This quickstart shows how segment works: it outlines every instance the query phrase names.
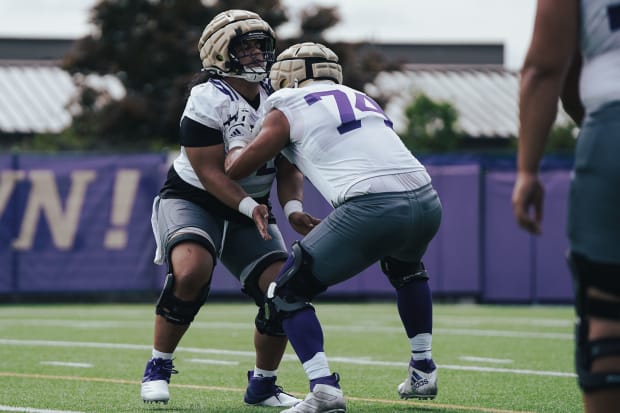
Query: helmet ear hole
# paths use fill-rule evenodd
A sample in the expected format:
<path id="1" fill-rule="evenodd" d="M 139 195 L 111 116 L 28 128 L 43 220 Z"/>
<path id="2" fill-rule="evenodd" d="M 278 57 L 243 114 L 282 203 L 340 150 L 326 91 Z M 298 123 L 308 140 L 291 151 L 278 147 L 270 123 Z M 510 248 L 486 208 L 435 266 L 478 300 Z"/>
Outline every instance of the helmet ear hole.
<path id="1" fill-rule="evenodd" d="M 292 87 L 294 88 L 307 85 L 315 81 L 326 80 L 330 80 L 338 84 L 342 84 L 342 69 L 338 61 L 338 57 L 332 50 L 321 44 L 310 42 L 304 42 L 292 46 L 280 53 L 271 69 L 270 76 L 273 85 L 276 90 L 287 87 Z"/>

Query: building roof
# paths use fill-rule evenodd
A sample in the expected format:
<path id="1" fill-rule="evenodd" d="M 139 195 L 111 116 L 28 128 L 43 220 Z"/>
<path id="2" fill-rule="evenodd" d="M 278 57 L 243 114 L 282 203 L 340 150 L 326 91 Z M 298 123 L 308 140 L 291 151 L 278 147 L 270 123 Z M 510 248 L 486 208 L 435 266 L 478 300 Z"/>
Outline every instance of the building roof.
<path id="1" fill-rule="evenodd" d="M 72 121 L 72 113 L 79 109 L 73 100 L 81 86 L 88 86 L 105 92 L 113 98 L 121 98 L 125 93 L 124 88 L 119 80 L 113 76 L 81 75 L 72 75 L 59 67 L 60 60 L 69 51 L 75 40 L 70 39 L 0 38 L 0 134 L 19 134 L 58 133 L 70 125 Z"/>
<path id="2" fill-rule="evenodd" d="M 119 80 L 112 76 L 77 75 L 73 76 L 50 61 L 0 61 L 0 133 L 17 134 L 52 133 L 58 133 L 71 124 L 72 116 L 76 108 L 71 105 L 81 84 L 85 84 L 96 89 L 105 90 L 112 96 L 116 98 L 122 97 L 125 92 L 123 87 Z"/>
<path id="3" fill-rule="evenodd" d="M 505 138 L 516 136 L 518 124 L 518 73 L 503 68 L 503 45 L 493 44 L 470 45 L 422 44 L 369 44 L 364 47 L 382 54 L 385 60 L 406 65 L 403 71 L 385 72 L 378 75 L 373 83 L 366 86 L 366 92 L 373 96 L 381 96 L 387 101 L 386 112 L 393 121 L 396 132 L 403 132 L 407 125 L 405 110 L 416 96 L 423 93 L 433 100 L 450 103 L 458 112 L 457 127 L 468 136 L 476 138 L 480 137 Z M 120 99 L 126 91 L 115 76 L 71 75 L 59 67 L 59 61 L 72 45 L 71 39 L 0 39 L 0 133 L 13 134 L 58 133 L 71 124 L 73 113 L 79 109 L 73 101 L 82 83 L 107 92 L 110 97 Z M 560 120 L 566 122 L 567 116 L 560 111 Z"/>
<path id="4" fill-rule="evenodd" d="M 458 112 L 457 128 L 468 136 L 474 138 L 508 138 L 517 136 L 518 126 L 518 103 L 519 73 L 499 66 L 487 65 L 408 65 L 406 70 L 380 73 L 373 83 L 366 86 L 366 92 L 374 96 L 386 97 L 385 111 L 394 123 L 394 129 L 398 132 L 403 132 L 407 126 L 405 110 L 414 100 L 416 96 L 423 94 L 435 101 L 450 103 Z M 558 116 L 558 123 L 568 123 L 568 116 L 560 109 Z"/>

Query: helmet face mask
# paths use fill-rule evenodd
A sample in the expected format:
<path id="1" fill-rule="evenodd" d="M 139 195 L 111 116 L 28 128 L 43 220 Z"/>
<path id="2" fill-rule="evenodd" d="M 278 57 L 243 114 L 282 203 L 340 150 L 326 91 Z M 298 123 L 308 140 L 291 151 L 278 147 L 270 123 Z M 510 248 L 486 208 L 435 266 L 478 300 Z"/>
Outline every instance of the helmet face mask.
<path id="1" fill-rule="evenodd" d="M 332 50 L 321 44 L 310 42 L 305 42 L 294 45 L 280 53 L 272 67 L 269 76 L 273 89 L 303 87 L 315 81 L 324 80 L 329 80 L 339 84 L 342 84 L 342 69 L 338 61 L 338 57 Z"/>
<path id="2" fill-rule="evenodd" d="M 259 82 L 267 77 L 270 68 L 274 61 L 275 33 L 268 23 L 261 19 L 258 14 L 244 10 L 228 10 L 217 15 L 204 29 L 198 45 L 201 60 L 205 71 L 221 76 L 242 78 L 250 82 Z"/>
<path id="3" fill-rule="evenodd" d="M 259 81 L 267 77 L 269 71 L 275 60 L 275 43 L 274 38 L 262 32 L 250 32 L 234 38 L 230 43 L 229 50 L 229 56 L 231 67 L 231 71 L 236 74 L 242 74 L 246 77 L 260 77 Z"/>

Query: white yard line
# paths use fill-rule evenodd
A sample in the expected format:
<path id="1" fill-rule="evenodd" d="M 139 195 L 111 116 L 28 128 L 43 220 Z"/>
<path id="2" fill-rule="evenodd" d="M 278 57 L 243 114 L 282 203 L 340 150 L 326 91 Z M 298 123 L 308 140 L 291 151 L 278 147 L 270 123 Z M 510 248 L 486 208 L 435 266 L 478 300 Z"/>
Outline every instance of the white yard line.
<path id="1" fill-rule="evenodd" d="M 80 329 L 112 329 L 125 328 L 136 329 L 141 328 L 152 329 L 152 325 L 136 321 L 74 320 L 49 319 L 45 320 L 4 319 L 0 318 L 0 324 L 57 327 Z M 539 332 L 525 331 L 498 330 L 463 328 L 433 327 L 434 332 L 449 335 L 495 337 L 511 337 L 529 339 L 545 339 L 574 340 L 573 332 L 567 333 Z M 402 326 L 382 326 L 378 325 L 372 326 L 350 325 L 324 325 L 324 330 L 329 331 L 359 333 L 398 333 L 403 331 Z M 213 328 L 237 330 L 241 328 L 250 328 L 254 325 L 250 323 L 197 322 L 193 322 L 192 329 L 208 329 Z"/>
<path id="2" fill-rule="evenodd" d="M 460 356 L 459 359 L 463 361 L 474 362 L 490 363 L 501 364 L 509 364 L 514 362 L 513 360 L 509 359 L 504 359 L 488 358 L 484 357 L 466 356 Z"/>
<path id="3" fill-rule="evenodd" d="M 93 364 L 87 363 L 70 362 L 56 361 L 42 361 L 39 363 L 43 365 L 62 366 L 70 367 L 83 368 L 89 368 L 93 367 Z"/>
<path id="4" fill-rule="evenodd" d="M 25 407 L 19 407 L 0 405 L 0 412 L 9 412 L 32 413 L 85 413 L 83 412 L 70 411 L 60 410 L 40 409 Z"/>
<path id="5" fill-rule="evenodd" d="M 203 359 L 191 358 L 186 360 L 189 362 L 199 364 L 204 364 L 225 365 L 231 365 L 235 366 L 239 365 L 239 361 L 227 361 L 223 360 L 207 359 Z"/>
<path id="6" fill-rule="evenodd" d="M 79 342 L 61 341 L 0 339 L 0 344 L 5 345 L 28 346 L 92 348 L 118 349 L 151 351 L 151 345 L 120 344 L 116 343 Z M 448 370 L 480 371 L 510 374 L 526 374 L 542 376 L 569 377 L 577 377 L 574 373 L 546 371 L 492 368 L 475 366 L 443 365 L 438 367 Z M 367 365 L 393 367 L 403 368 L 404 362 L 375 361 L 363 358 L 329 357 L 330 361 L 359 365 Z M 189 348 L 191 347 L 178 347 L 178 352 L 205 354 L 231 355 L 243 357 L 255 357 L 255 353 L 247 351 L 235 351 L 219 349 Z M 298 362 L 296 356 L 287 354 L 283 357 L 283 361 L 293 361 Z"/>

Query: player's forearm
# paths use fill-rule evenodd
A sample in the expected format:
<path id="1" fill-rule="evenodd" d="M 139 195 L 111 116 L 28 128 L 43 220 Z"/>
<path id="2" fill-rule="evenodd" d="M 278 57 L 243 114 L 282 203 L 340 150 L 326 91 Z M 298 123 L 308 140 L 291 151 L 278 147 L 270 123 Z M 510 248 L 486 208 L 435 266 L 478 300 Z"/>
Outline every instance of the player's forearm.
<path id="1" fill-rule="evenodd" d="M 203 185 L 208 192 L 229 207 L 236 210 L 241 200 L 249 195 L 244 190 L 236 181 L 232 180 L 221 171 L 212 171 L 207 174 L 201 174 L 199 177 Z"/>
<path id="2" fill-rule="evenodd" d="M 278 166 L 277 185 L 277 191 L 279 202 L 283 206 L 289 201 L 294 200 L 303 201 L 303 175 L 292 165 L 286 161 L 281 161 Z"/>
<path id="3" fill-rule="evenodd" d="M 544 152 L 550 131 L 556 117 L 559 97 L 562 83 L 562 78 L 561 74 L 548 71 L 542 71 L 535 67 L 526 66 L 522 71 L 520 92 L 519 107 L 518 158 L 517 170 L 533 173 L 537 171 Z"/>

